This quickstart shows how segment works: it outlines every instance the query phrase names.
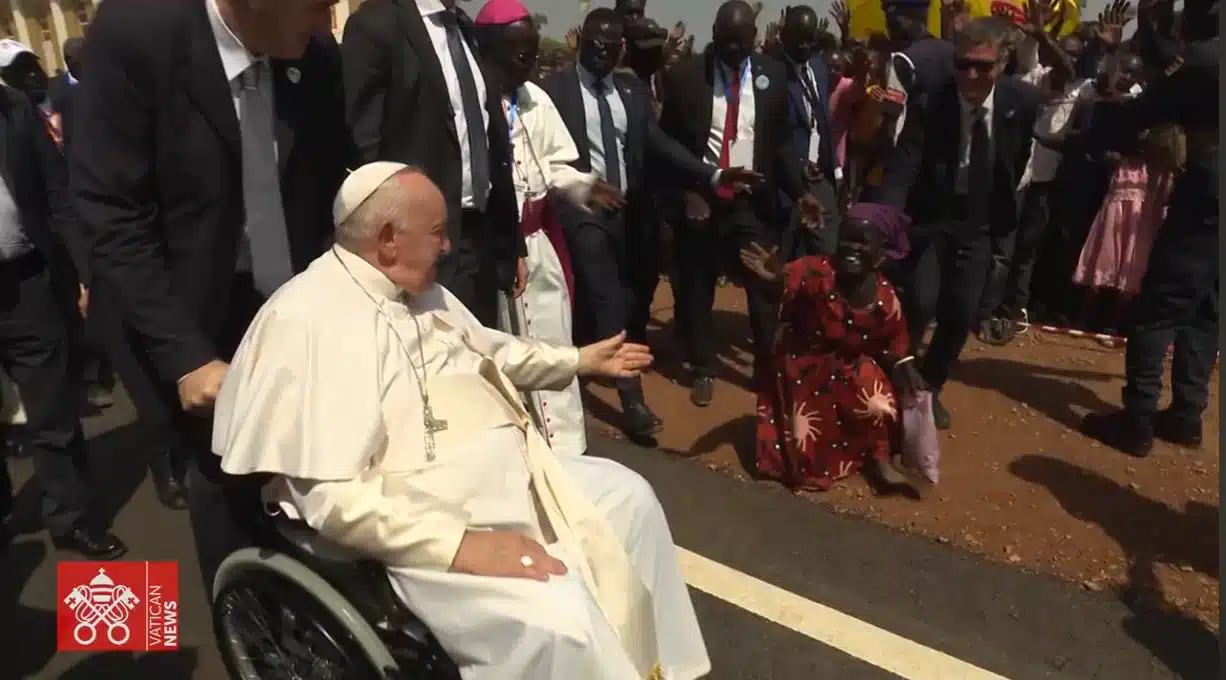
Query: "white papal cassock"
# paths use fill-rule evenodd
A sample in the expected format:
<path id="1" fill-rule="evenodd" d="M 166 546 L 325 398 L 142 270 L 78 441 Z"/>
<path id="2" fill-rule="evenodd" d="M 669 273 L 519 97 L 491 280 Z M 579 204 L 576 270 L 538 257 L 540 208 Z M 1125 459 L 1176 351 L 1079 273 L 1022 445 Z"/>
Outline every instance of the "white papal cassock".
<path id="1" fill-rule="evenodd" d="M 581 206 L 586 204 L 595 176 L 575 169 L 569 165 L 578 159 L 578 151 L 553 102 L 541 88 L 530 82 L 517 89 L 515 99 L 505 99 L 503 104 L 510 125 L 513 160 L 512 176 L 521 217 L 527 203 L 545 200 L 565 200 Z M 503 330 L 550 343 L 568 345 L 573 343 L 572 295 L 559 254 L 546 231 L 538 230 L 525 235 L 528 274 L 525 289 L 520 297 L 499 296 Z M 582 455 L 587 449 L 583 408 L 579 382 L 577 377 L 559 391 L 538 391 L 527 394 L 542 431 L 556 454 Z"/>
<path id="2" fill-rule="evenodd" d="M 272 473 L 281 475 L 268 491 L 286 512 L 304 520 L 326 538 L 387 563 L 394 588 L 433 631 L 468 680 L 633 680 L 646 677 L 692 680 L 708 673 L 710 664 L 663 513 L 649 485 L 634 472 L 606 459 L 553 455 L 516 396 L 516 390 L 533 391 L 567 385 L 577 371 L 578 350 L 522 339 L 483 327 L 451 294 L 437 286 L 406 303 L 393 283 L 359 257 L 336 247 L 280 289 L 257 315 L 233 361 L 216 404 L 213 446 L 229 474 Z M 448 571 L 465 530 L 513 529 L 541 542 L 570 569 L 547 582 L 466 575 Z M 433 414 L 449 426 L 437 435 L 436 459 L 428 460 L 420 389 L 409 362 L 422 364 Z"/>

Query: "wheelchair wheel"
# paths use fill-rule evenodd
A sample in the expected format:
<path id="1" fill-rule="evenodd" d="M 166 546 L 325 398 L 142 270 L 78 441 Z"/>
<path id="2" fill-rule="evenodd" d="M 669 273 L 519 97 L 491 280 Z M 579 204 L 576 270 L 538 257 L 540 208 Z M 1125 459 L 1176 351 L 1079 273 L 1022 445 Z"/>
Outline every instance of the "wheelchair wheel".
<path id="1" fill-rule="evenodd" d="M 250 569 L 238 573 L 218 592 L 213 605 L 214 626 L 224 664 L 234 680 L 383 680 L 387 675 L 373 663 L 367 653 L 341 621 L 306 590 L 283 575 L 270 570 Z"/>

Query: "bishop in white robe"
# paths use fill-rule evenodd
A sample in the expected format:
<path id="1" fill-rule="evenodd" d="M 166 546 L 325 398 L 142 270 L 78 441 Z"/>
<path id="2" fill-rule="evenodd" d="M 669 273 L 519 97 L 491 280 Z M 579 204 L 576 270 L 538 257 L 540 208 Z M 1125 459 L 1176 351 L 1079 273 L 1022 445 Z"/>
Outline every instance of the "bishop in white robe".
<path id="1" fill-rule="evenodd" d="M 583 349 L 524 339 L 483 327 L 455 297 L 433 282 L 434 264 L 447 247 L 443 198 L 425 175 L 399 164 L 379 162 L 362 167 L 345 180 L 334 207 L 338 245 L 277 291 L 256 316 L 231 365 L 215 407 L 213 447 L 228 474 L 272 473 L 277 477 L 265 490 L 268 500 L 318 531 L 320 538 L 384 562 L 394 588 L 437 637 L 467 680 L 635 680 L 641 678 L 692 680 L 706 675 L 711 667 L 665 517 L 651 488 L 636 472 L 595 456 L 555 456 L 517 397 L 517 392 L 560 388 L 572 382 L 579 370 L 628 373 L 649 363 L 646 348 L 621 344 L 619 337 Z"/>
<path id="2" fill-rule="evenodd" d="M 510 133 L 512 175 L 527 251 L 527 282 L 521 295 L 500 296 L 500 323 L 503 330 L 518 335 L 557 344 L 573 344 L 573 277 L 570 256 L 553 208 L 555 201 L 566 201 L 584 208 L 598 183 L 595 174 L 581 172 L 570 165 L 578 159 L 578 151 L 550 95 L 527 79 L 535 67 L 539 33 L 531 14 L 518 0 L 489 0 L 475 16 L 481 50 L 493 78 L 506 92 L 501 98 Z M 560 391 L 538 391 L 526 395 L 539 427 L 557 455 L 581 455 L 587 450 L 585 423 L 579 380 L 575 379 Z"/>

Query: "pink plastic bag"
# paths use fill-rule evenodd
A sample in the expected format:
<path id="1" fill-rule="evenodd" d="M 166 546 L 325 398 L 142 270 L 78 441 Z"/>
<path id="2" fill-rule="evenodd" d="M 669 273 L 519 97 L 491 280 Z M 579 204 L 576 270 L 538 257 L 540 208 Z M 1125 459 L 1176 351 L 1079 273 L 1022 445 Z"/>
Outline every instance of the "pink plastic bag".
<path id="1" fill-rule="evenodd" d="M 937 433 L 932 413 L 932 394 L 927 391 L 916 392 L 913 398 L 905 399 L 902 417 L 902 456 L 904 464 L 920 473 L 930 482 L 934 484 L 938 483 L 940 454 Z"/>

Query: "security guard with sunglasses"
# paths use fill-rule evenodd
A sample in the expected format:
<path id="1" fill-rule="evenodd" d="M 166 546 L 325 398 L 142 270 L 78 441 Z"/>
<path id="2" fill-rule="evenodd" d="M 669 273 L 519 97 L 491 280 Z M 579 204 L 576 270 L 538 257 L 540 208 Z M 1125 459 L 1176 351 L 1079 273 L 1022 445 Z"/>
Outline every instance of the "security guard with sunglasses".
<path id="1" fill-rule="evenodd" d="M 1217 32 L 1218 0 L 1202 0 L 1185 4 L 1183 34 L 1187 41 L 1182 54 L 1136 98 L 1119 102 L 1098 102 L 1085 142 L 1100 152 L 1134 142 L 1143 131 L 1168 122 L 1182 125 L 1187 138 L 1187 164 L 1178 175 L 1168 203 L 1166 217 L 1154 243 L 1128 335 L 1123 409 L 1109 414 L 1088 414 L 1081 425 L 1084 433 L 1139 458 L 1150 454 L 1155 437 L 1183 446 L 1199 447 L 1202 440 L 1202 415 L 1208 404 L 1209 384 L 1218 354 L 1218 92 L 1220 47 Z M 1159 411 L 1164 355 L 1173 342 L 1174 352 L 1171 371 L 1172 400 L 1167 409 Z"/>

